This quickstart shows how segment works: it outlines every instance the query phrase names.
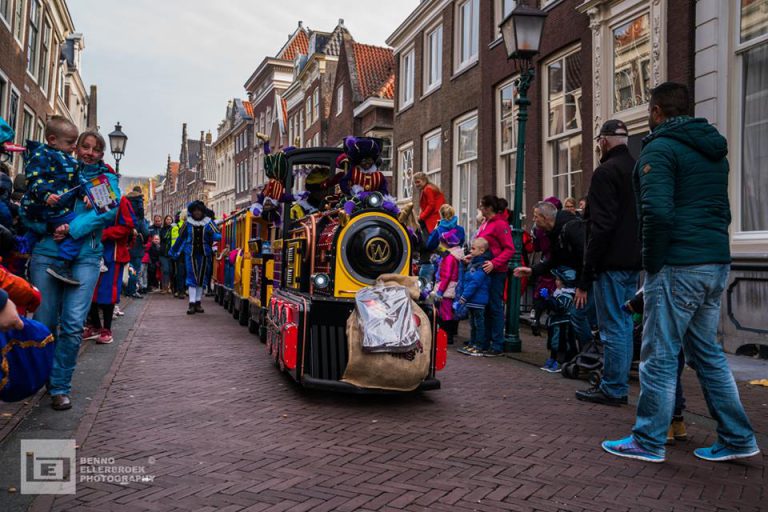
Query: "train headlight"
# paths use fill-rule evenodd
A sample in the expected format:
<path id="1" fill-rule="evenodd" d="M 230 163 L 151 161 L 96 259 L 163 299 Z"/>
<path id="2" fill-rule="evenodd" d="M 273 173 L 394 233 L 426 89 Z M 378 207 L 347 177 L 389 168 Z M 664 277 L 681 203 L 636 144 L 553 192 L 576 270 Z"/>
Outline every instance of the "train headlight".
<path id="1" fill-rule="evenodd" d="M 384 201 L 383 195 L 378 192 L 373 192 L 365 199 L 365 203 L 367 207 L 372 208 L 380 208 Z"/>
<path id="2" fill-rule="evenodd" d="M 330 284 L 330 277 L 326 274 L 323 273 L 313 274 L 312 279 L 314 287 L 318 289 L 323 289 L 327 288 Z"/>

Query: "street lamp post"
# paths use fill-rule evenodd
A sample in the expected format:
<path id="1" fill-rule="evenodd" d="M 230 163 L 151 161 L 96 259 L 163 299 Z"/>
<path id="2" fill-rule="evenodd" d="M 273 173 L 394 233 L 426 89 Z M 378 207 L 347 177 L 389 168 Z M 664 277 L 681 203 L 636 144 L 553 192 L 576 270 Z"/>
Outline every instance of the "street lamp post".
<path id="1" fill-rule="evenodd" d="M 116 163 L 115 171 L 119 174 L 119 163 L 124 154 L 128 137 L 122 132 L 120 123 L 118 122 L 115 126 L 115 130 L 108 135 L 110 143 L 110 149 Z"/>
<path id="2" fill-rule="evenodd" d="M 515 253 L 509 267 L 507 295 L 506 328 L 504 348 L 505 352 L 521 352 L 521 342 L 519 334 L 521 282 L 513 274 L 514 269 L 522 265 L 523 242 L 522 237 L 523 193 L 525 159 L 525 132 L 530 102 L 526 94 L 534 78 L 534 68 L 531 61 L 539 51 L 546 12 L 520 4 L 503 20 L 500 26 L 509 60 L 515 60 L 520 71 L 520 77 L 515 83 L 518 93 L 515 103 L 519 107 L 515 189 L 512 224 Z"/>

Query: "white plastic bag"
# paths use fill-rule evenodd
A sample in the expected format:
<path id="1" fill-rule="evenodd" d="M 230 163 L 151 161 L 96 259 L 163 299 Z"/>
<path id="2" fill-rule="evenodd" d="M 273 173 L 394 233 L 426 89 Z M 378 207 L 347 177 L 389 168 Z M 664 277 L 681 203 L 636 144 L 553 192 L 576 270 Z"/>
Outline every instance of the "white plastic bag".
<path id="1" fill-rule="evenodd" d="M 414 317 L 411 301 L 406 288 L 402 286 L 385 286 L 378 285 L 364 288 L 356 293 L 356 305 L 358 313 L 360 326 L 363 333 L 362 348 L 363 352 L 381 352 L 400 353 L 407 352 L 415 348 L 419 341 L 419 333 Z"/>

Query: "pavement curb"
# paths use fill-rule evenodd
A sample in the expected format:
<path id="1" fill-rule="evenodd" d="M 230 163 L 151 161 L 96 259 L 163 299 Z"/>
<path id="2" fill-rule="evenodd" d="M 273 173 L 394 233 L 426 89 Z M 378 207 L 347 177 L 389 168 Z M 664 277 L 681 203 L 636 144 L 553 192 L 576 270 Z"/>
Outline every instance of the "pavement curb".
<path id="1" fill-rule="evenodd" d="M 83 445 L 91 430 L 100 409 L 129 348 L 132 344 L 137 328 L 143 320 L 151 300 L 146 300 L 136 319 L 134 325 L 121 343 L 108 372 L 104 376 L 98 391 L 81 418 L 77 428 L 74 433 L 77 448 Z M 40 495 L 31 502 L 28 512 L 46 512 L 52 510 L 57 495 Z M 45 394 L 41 391 L 40 396 Z"/>

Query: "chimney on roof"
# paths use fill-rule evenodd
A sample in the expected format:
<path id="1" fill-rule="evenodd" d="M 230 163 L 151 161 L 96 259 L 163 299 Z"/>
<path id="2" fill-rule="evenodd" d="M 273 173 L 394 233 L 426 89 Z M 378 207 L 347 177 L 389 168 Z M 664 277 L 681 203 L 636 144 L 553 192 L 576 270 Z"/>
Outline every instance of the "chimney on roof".
<path id="1" fill-rule="evenodd" d="M 205 138 L 205 143 L 209 145 L 212 144 L 212 134 L 210 130 L 209 130 L 206 135 Z"/>
<path id="2" fill-rule="evenodd" d="M 197 179 L 204 180 L 205 175 L 206 161 L 205 141 L 206 142 L 205 136 L 205 132 L 201 131 L 200 139 L 200 143 L 198 171 L 199 171 L 196 177 Z"/>
<path id="3" fill-rule="evenodd" d="M 189 157 L 188 139 L 187 132 L 187 123 L 183 123 L 182 138 L 182 146 L 180 156 L 180 169 L 188 169 Z"/>
<path id="4" fill-rule="evenodd" d="M 303 28 L 303 21 L 299 20 L 298 23 L 298 28 Z"/>
<path id="5" fill-rule="evenodd" d="M 90 93 L 88 99 L 87 118 L 87 122 L 86 124 L 88 128 L 98 129 L 97 112 L 97 85 L 90 85 Z"/>
<path id="6" fill-rule="evenodd" d="M 169 153 L 167 159 L 166 172 L 168 172 L 170 171 L 171 163 L 171 156 Z"/>
<path id="7" fill-rule="evenodd" d="M 339 18 L 338 23 L 339 26 L 344 26 L 344 20 L 343 18 Z"/>

